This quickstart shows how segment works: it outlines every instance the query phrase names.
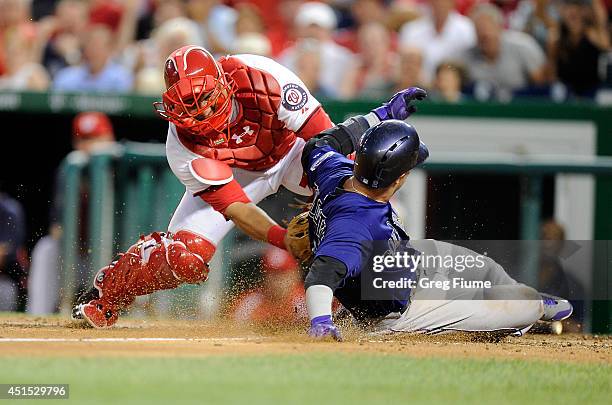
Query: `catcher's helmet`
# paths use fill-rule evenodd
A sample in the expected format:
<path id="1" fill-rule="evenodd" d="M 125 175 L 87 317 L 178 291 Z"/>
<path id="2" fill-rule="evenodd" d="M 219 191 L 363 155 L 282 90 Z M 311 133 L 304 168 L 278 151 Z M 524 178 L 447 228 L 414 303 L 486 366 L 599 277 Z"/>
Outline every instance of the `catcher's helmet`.
<path id="1" fill-rule="evenodd" d="M 166 90 L 162 96 L 162 102 L 154 103 L 157 114 L 178 126 L 194 132 L 206 133 L 211 130 L 221 132 L 228 124 L 231 112 L 232 83 L 211 54 L 203 48 L 198 46 L 184 46 L 172 52 L 165 62 L 164 71 Z"/>
<path id="2" fill-rule="evenodd" d="M 411 125 L 399 120 L 387 120 L 376 125 L 367 130 L 362 138 L 355 157 L 354 176 L 362 183 L 373 189 L 388 187 L 402 175 L 421 163 L 428 157 L 429 153 L 425 144 L 421 143 L 415 128 Z"/>

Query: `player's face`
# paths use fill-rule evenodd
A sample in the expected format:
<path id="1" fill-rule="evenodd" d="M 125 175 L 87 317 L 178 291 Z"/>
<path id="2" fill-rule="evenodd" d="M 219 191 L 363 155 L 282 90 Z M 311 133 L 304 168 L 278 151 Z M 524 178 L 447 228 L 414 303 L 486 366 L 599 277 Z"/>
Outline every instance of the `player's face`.
<path id="1" fill-rule="evenodd" d="M 188 114 L 198 121 L 204 121 L 212 116 L 217 111 L 218 105 L 215 103 L 210 103 L 215 96 L 216 98 L 215 91 L 211 91 L 199 98 L 198 104 L 195 103 L 193 97 L 184 100 L 186 110 Z M 220 91 L 222 97 L 226 97 L 228 92 L 224 89 Z"/>
<path id="2" fill-rule="evenodd" d="M 206 106 L 211 94 L 210 92 L 209 94 L 204 96 L 200 99 L 197 105 L 192 98 L 185 100 L 186 109 L 187 113 L 195 119 L 199 121 L 203 121 L 208 118 L 213 114 L 215 110 L 215 106 Z"/>
<path id="3" fill-rule="evenodd" d="M 160 117 L 182 128 L 199 133 L 207 133 L 212 130 L 217 132 L 224 131 L 228 124 L 232 111 L 232 88 L 233 84 L 224 78 L 217 79 L 209 75 L 186 77 L 181 79 L 174 68 L 173 63 L 167 63 L 165 73 L 166 85 L 169 86 L 162 96 L 163 101 L 154 104 L 157 112 Z"/>

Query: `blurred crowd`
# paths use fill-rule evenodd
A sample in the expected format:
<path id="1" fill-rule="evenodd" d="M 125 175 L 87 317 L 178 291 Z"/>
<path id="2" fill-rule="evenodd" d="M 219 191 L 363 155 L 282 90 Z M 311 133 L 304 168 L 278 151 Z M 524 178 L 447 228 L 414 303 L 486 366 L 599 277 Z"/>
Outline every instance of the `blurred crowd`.
<path id="1" fill-rule="evenodd" d="M 417 85 L 428 89 L 433 99 L 456 102 L 466 99 L 508 101 L 517 96 L 549 97 L 556 101 L 578 98 L 606 100 L 599 95 L 612 92 L 612 54 L 610 50 L 610 12 L 612 0 L 329 0 L 325 2 L 307 2 L 290 0 L 0 0 L 0 89 L 132 93 L 159 95 L 163 89 L 162 63 L 171 51 L 186 44 L 202 45 L 217 55 L 251 53 L 269 56 L 296 72 L 316 97 L 342 99 L 366 98 L 383 99 L 399 89 Z"/>

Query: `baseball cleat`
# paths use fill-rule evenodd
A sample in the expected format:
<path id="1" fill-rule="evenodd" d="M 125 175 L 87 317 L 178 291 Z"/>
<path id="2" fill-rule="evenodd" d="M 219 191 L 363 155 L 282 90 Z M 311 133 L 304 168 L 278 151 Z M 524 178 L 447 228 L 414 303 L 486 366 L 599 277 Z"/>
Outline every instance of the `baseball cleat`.
<path id="1" fill-rule="evenodd" d="M 93 301 L 89 303 L 78 305 L 78 311 L 82 318 L 94 328 L 108 328 L 114 325 L 118 318 L 117 312 L 104 305 L 101 301 Z"/>
<path id="2" fill-rule="evenodd" d="M 99 299 L 99 294 L 98 290 L 94 287 L 93 287 L 88 290 L 81 292 L 78 296 L 75 304 L 72 310 L 71 317 L 74 320 L 83 320 L 84 318 L 82 312 L 82 305 L 90 302 L 94 300 Z"/>
<path id="3" fill-rule="evenodd" d="M 118 320 L 118 311 L 100 299 L 98 290 L 94 287 L 80 295 L 77 300 L 77 302 L 73 308 L 71 316 L 73 320 L 84 320 L 90 325 L 95 328 L 107 328 L 112 326 Z"/>
<path id="4" fill-rule="evenodd" d="M 573 307 L 569 301 L 565 299 L 547 294 L 540 293 L 542 299 L 544 310 L 544 314 L 541 319 L 545 321 L 560 321 L 566 319 L 571 315 L 573 311 Z"/>
<path id="5" fill-rule="evenodd" d="M 71 315 L 71 319 L 76 321 L 80 320 L 84 320 L 84 317 L 83 317 L 81 305 L 76 305 L 72 308 Z"/>

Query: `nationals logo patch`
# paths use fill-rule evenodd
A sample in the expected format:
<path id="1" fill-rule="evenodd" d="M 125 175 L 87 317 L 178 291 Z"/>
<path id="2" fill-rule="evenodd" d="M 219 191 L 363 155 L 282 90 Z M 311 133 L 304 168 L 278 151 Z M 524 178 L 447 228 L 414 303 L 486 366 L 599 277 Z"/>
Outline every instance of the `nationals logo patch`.
<path id="1" fill-rule="evenodd" d="M 293 83 L 290 83 L 283 86 L 283 93 L 282 104 L 287 110 L 291 111 L 295 111 L 299 110 L 304 107 L 308 100 L 308 96 L 307 92 L 303 88 L 298 85 Z"/>

